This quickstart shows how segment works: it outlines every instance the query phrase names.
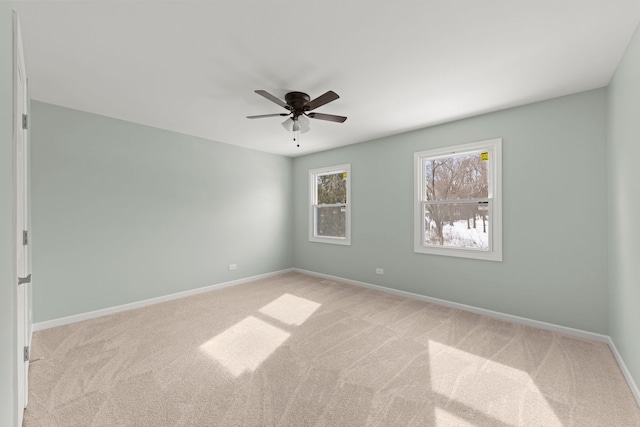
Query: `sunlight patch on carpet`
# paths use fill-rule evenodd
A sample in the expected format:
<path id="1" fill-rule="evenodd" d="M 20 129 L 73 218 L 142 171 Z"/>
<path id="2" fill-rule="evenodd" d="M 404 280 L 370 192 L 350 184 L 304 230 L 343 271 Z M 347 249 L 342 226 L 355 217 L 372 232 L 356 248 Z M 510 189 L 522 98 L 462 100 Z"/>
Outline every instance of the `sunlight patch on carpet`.
<path id="1" fill-rule="evenodd" d="M 320 306 L 320 304 L 310 300 L 292 295 L 287 293 L 283 295 L 261 308 L 258 312 L 271 317 L 285 324 L 298 326 L 305 322 Z"/>
<path id="2" fill-rule="evenodd" d="M 434 341 L 430 340 L 429 345 L 431 383 L 432 389 L 449 400 L 473 409 L 498 422 L 513 426 L 518 425 L 522 419 L 534 419 L 542 425 L 550 427 L 563 425 L 529 374 L 522 370 Z M 523 417 L 525 411 L 527 416 Z"/>
<path id="3" fill-rule="evenodd" d="M 254 317 L 249 316 L 200 346 L 201 350 L 218 362 L 233 375 L 237 377 L 247 371 L 252 372 L 265 360 L 285 341 L 289 338 L 290 333 Z"/>

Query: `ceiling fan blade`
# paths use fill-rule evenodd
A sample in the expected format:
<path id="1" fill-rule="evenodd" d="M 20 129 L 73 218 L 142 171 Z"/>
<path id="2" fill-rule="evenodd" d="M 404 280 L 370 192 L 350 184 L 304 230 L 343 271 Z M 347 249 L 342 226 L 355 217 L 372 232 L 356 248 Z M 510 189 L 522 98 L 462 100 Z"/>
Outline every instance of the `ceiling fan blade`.
<path id="1" fill-rule="evenodd" d="M 251 119 L 268 117 L 283 116 L 287 116 L 290 114 L 288 113 L 276 113 L 274 114 L 257 115 L 251 116 L 247 116 L 247 118 Z"/>
<path id="2" fill-rule="evenodd" d="M 332 115 L 333 114 L 314 113 L 313 112 L 308 114 L 308 117 L 315 119 L 342 123 L 348 119 L 344 116 Z"/>
<path id="3" fill-rule="evenodd" d="M 324 94 L 309 102 L 306 106 L 306 110 L 309 111 L 313 110 L 319 107 L 335 100 L 340 97 L 333 91 L 329 91 Z"/>
<path id="4" fill-rule="evenodd" d="M 277 104 L 283 107 L 288 109 L 288 105 L 283 101 L 267 92 L 263 90 L 255 90 L 255 94 L 256 93 Z"/>

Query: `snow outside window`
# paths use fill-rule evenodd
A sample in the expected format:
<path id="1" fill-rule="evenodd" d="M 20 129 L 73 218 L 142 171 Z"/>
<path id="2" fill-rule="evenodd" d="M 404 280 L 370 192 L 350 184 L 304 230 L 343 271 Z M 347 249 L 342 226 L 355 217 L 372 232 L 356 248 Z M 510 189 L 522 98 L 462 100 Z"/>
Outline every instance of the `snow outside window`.
<path id="1" fill-rule="evenodd" d="M 415 223 L 414 252 L 497 261 L 502 261 L 501 155 L 502 139 L 484 141 L 414 153 L 415 187 Z"/>
<path id="2" fill-rule="evenodd" d="M 310 192 L 310 220 L 309 241 L 320 242 L 347 245 L 351 245 L 350 232 L 350 164 L 309 170 Z"/>

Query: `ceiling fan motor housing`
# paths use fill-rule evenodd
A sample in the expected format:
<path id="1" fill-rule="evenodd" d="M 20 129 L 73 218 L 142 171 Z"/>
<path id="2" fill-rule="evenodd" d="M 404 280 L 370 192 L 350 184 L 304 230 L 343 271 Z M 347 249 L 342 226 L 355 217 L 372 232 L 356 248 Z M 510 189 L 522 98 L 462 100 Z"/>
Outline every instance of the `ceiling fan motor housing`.
<path id="1" fill-rule="evenodd" d="M 291 108 L 291 110 L 294 114 L 294 118 L 304 113 L 305 108 L 310 101 L 310 97 L 308 94 L 300 92 L 290 92 L 285 95 L 285 101 Z"/>

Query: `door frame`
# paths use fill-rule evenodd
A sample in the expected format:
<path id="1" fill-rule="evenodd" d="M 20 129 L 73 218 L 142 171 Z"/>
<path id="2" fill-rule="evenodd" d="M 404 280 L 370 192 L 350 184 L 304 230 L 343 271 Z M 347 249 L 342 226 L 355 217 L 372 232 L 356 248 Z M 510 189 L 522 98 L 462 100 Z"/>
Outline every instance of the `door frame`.
<path id="1" fill-rule="evenodd" d="M 29 323 L 30 303 L 29 299 L 30 277 L 31 270 L 28 244 L 30 238 L 29 234 L 28 139 L 28 108 L 27 79 L 19 20 L 15 10 L 13 16 L 13 133 L 14 169 L 14 207 L 15 251 L 16 275 L 14 284 L 17 288 L 16 297 L 16 345 L 17 397 L 18 425 L 22 424 L 24 410 L 28 402 L 28 370 L 29 366 L 28 351 L 24 350 L 30 348 L 31 334 Z"/>

